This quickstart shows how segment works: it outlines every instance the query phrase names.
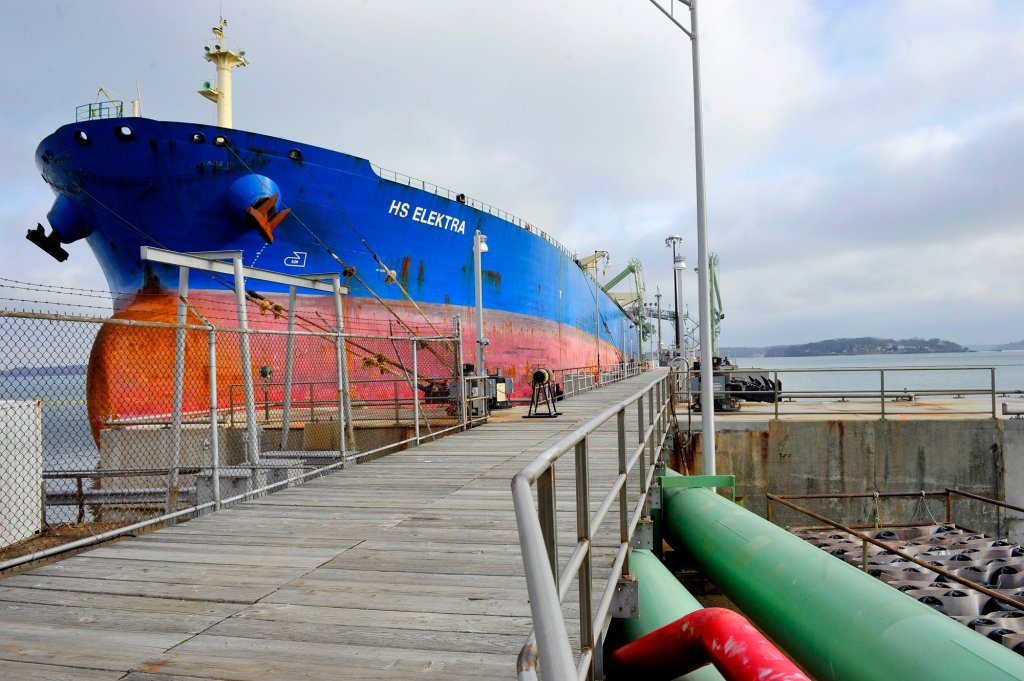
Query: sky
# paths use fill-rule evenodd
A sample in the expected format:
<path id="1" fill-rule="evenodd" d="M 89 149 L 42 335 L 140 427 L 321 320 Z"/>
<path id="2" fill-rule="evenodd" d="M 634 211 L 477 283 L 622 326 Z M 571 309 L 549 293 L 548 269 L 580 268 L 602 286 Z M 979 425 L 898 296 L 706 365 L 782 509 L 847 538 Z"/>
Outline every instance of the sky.
<path id="1" fill-rule="evenodd" d="M 214 106 L 195 92 L 214 72 L 201 53 L 220 12 L 229 20 L 228 37 L 243 46 L 252 64 L 234 73 L 234 126 L 367 157 L 375 164 L 466 193 L 537 224 L 574 252 L 610 251 L 610 277 L 634 258 L 642 261 L 649 301 L 660 287 L 666 308 L 672 303 L 672 258 L 664 238 L 679 234 L 688 265 L 682 298 L 697 316 L 697 254 L 691 42 L 647 0 L 357 1 L 176 0 L 172 2 L 1 0 L 0 221 L 9 236 L 0 278 L 104 289 L 104 279 L 85 244 L 71 245 L 71 258 L 60 265 L 23 238 L 25 230 L 44 220 L 54 198 L 34 167 L 34 148 L 43 137 L 74 118 L 75 106 L 95 100 L 100 85 L 127 101 L 141 88 L 143 113 L 150 118 L 214 123 Z M 709 251 L 719 254 L 723 346 L 765 346 L 853 336 L 938 337 L 969 345 L 1024 340 L 1024 3 L 1017 0 L 700 0 L 700 48 Z M 686 7 L 676 3 L 677 17 L 688 26 Z"/>

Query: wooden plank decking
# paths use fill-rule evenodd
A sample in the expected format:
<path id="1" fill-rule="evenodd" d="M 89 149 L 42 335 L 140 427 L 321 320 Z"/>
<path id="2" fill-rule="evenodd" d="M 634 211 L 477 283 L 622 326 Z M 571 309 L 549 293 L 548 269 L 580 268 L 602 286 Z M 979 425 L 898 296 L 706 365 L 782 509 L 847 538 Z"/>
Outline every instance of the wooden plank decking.
<path id="1" fill-rule="evenodd" d="M 169 528 L 109 544 L 0 581 L 0 678 L 162 681 L 209 679 L 515 679 L 515 657 L 532 627 L 510 491 L 510 478 L 538 453 L 592 416 L 653 380 L 646 374 L 560 403 L 564 415 L 556 419 L 501 418 L 483 427 L 365 464 Z M 595 508 L 617 469 L 613 421 L 591 440 L 591 508 Z M 563 562 L 576 538 L 571 453 L 558 468 L 558 508 Z M 617 539 L 618 516 L 611 512 L 594 553 L 595 573 L 607 574 Z M 628 409 L 629 442 L 637 442 L 636 408 Z M 573 618 L 578 609 L 571 597 L 564 611 Z"/>

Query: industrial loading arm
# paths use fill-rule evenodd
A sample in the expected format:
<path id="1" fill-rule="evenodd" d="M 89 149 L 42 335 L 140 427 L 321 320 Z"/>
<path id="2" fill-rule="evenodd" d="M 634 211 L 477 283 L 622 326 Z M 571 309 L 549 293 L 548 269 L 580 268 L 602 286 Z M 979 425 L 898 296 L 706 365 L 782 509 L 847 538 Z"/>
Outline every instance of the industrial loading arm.
<path id="1" fill-rule="evenodd" d="M 646 296 L 643 275 L 642 265 L 638 259 L 631 259 L 623 270 L 613 277 L 603 286 L 602 290 L 615 300 L 624 310 L 629 306 L 634 306 L 634 320 L 639 323 L 642 321 L 643 302 Z M 611 289 L 632 274 L 633 287 L 631 291 L 625 292 L 612 292 Z M 650 328 L 650 324 L 643 324 L 645 338 Z"/>

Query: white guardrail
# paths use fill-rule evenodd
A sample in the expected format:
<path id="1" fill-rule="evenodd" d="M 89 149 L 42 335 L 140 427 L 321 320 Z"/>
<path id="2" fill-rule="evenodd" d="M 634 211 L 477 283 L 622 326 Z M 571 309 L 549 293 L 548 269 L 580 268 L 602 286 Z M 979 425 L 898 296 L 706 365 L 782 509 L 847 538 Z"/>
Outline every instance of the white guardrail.
<path id="1" fill-rule="evenodd" d="M 601 674 L 599 654 L 616 597 L 637 584 L 630 576 L 629 555 L 638 525 L 649 517 L 651 485 L 657 470 L 664 466 L 663 451 L 666 439 L 675 426 L 673 389 L 676 373 L 657 372 L 636 391 L 608 408 L 545 450 L 512 479 L 512 491 L 534 626 L 534 630 L 521 651 L 518 662 L 519 680 L 536 680 L 538 663 L 546 680 L 593 679 Z M 555 505 L 555 469 L 562 456 L 574 451 L 578 542 L 564 565 L 558 565 L 558 533 Z M 617 437 L 618 472 L 594 513 L 590 512 L 590 437 L 614 417 Z M 618 546 L 609 576 L 594 610 L 593 539 L 616 502 L 619 519 Z M 580 649 L 578 660 L 573 651 L 561 606 L 573 584 L 578 582 Z M 639 494 L 629 510 L 630 482 L 639 482 Z M 636 410 L 636 428 L 627 428 L 627 413 L 631 408 Z M 636 441 L 627 445 L 627 432 L 635 431 Z"/>

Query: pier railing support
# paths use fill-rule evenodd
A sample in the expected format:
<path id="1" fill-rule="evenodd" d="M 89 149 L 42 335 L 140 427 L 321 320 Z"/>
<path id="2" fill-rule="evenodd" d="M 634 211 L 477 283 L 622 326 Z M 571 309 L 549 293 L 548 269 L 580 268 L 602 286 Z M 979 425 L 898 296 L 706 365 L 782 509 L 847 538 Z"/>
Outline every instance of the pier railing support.
<path id="1" fill-rule="evenodd" d="M 413 409 L 414 423 L 414 433 L 416 445 L 420 445 L 420 408 L 418 383 L 419 379 L 419 374 L 417 348 L 417 338 L 411 338 L 412 352 L 412 371 L 413 375 L 412 388 Z"/>
<path id="2" fill-rule="evenodd" d="M 289 450 L 289 437 L 291 413 L 294 358 L 294 332 L 296 305 L 296 286 L 290 286 L 289 290 L 286 347 L 285 372 L 283 389 L 282 426 L 281 432 L 282 438 L 281 449 L 285 451 Z"/>
<path id="3" fill-rule="evenodd" d="M 217 383 L 216 340 L 216 331 L 211 324 L 208 333 L 209 393 L 210 413 L 210 452 L 212 475 L 212 483 L 214 503 L 214 510 L 219 510 L 221 506 L 219 445 L 218 418 Z"/>
<path id="4" fill-rule="evenodd" d="M 343 333 L 344 324 L 341 295 L 340 275 L 332 279 L 334 298 L 337 337 L 336 345 L 337 372 L 339 431 L 339 455 L 342 469 L 346 467 L 347 450 L 346 445 L 346 435 L 354 442 L 354 433 L 352 423 L 347 371 L 347 358 Z"/>
<path id="5" fill-rule="evenodd" d="M 668 410 L 669 403 L 657 400 L 658 410 L 644 419 L 644 401 L 653 413 L 655 402 L 650 396 L 666 387 L 661 385 L 675 379 L 672 373 L 664 373 L 550 446 L 512 479 L 512 492 L 535 632 L 526 641 L 519 658 L 519 679 L 535 679 L 538 663 L 547 679 L 603 679 L 603 647 L 608 619 L 613 616 L 630 617 L 635 610 L 628 605 L 634 601 L 635 583 L 630 574 L 629 553 L 639 533 L 649 535 L 646 515 L 649 508 L 648 496 L 659 459 L 653 453 L 662 451 L 673 414 Z M 577 543 L 565 564 L 559 562 L 555 483 L 556 462 L 571 451 L 575 463 Z M 590 508 L 589 437 L 614 418 L 618 448 L 619 473 L 606 490 L 592 490 L 601 497 L 595 512 Z M 611 574 L 602 593 L 594 593 L 591 550 L 594 539 L 613 507 L 619 506 L 619 546 L 611 566 Z M 575 661 L 561 606 L 574 583 L 578 583 L 581 653 Z M 627 420 L 635 407 L 639 437 L 631 445 L 632 435 L 626 436 Z M 625 494 L 639 478 L 641 491 L 631 509 L 625 499 Z M 650 461 L 645 455 L 649 446 L 652 453 Z M 624 503 L 629 513 L 622 513 Z"/>
<path id="6" fill-rule="evenodd" d="M 176 510 L 179 488 L 179 468 L 181 460 L 181 435 L 185 366 L 186 333 L 187 310 L 186 301 L 188 294 L 188 268 L 183 266 L 179 268 L 179 279 L 175 341 L 175 357 L 173 381 L 171 444 L 171 459 L 169 463 L 168 484 L 165 512 L 171 513 Z"/>
<path id="7" fill-rule="evenodd" d="M 260 451 L 253 378 L 246 303 L 245 281 L 241 252 L 232 258 L 234 273 L 234 279 L 241 360 L 243 384 L 243 390 L 246 419 L 245 441 L 246 445 L 246 460 L 254 470 L 259 467 Z"/>

